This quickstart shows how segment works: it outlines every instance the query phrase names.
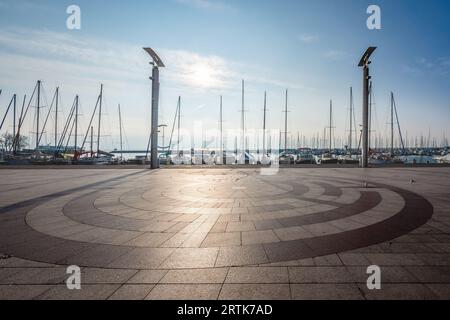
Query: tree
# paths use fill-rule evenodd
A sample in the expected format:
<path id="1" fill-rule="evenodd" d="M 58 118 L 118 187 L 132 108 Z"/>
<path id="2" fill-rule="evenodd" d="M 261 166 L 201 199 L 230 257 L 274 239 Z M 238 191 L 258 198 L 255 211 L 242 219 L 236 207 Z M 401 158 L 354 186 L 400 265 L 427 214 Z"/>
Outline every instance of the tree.
<path id="1" fill-rule="evenodd" d="M 1 149 L 6 152 L 10 152 L 14 151 L 14 142 L 15 138 L 12 134 L 8 133 L 4 133 L 0 138 L 0 149 Z M 22 135 L 18 135 L 17 137 L 16 150 L 20 150 L 28 146 L 28 137 Z"/>

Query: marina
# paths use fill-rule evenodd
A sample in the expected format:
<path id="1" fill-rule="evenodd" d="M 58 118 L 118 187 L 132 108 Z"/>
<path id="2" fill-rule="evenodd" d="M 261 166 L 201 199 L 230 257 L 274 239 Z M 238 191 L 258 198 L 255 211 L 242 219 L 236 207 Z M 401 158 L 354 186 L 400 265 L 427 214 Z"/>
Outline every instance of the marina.
<path id="1" fill-rule="evenodd" d="M 58 116 L 59 86 L 55 91 L 52 101 L 46 114 L 41 115 L 41 99 L 42 81 L 38 81 L 27 104 L 25 94 L 20 112 L 17 107 L 17 97 L 15 93 L 6 109 L 0 129 L 2 133 L 0 143 L 0 165 L 106 165 L 129 164 L 133 165 L 151 163 L 150 140 L 145 150 L 123 150 L 123 133 L 125 129 L 119 103 L 119 146 L 112 150 L 104 151 L 100 149 L 101 137 L 103 89 L 102 85 L 84 136 L 79 126 L 78 95 L 74 99 L 71 109 L 62 129 L 58 129 Z M 267 93 L 264 93 L 264 114 L 262 127 L 249 133 L 245 126 L 245 117 L 242 117 L 240 134 L 233 137 L 224 132 L 223 124 L 222 97 L 220 107 L 220 130 L 216 133 L 217 139 L 208 142 L 204 139 L 200 148 L 192 146 L 185 150 L 180 150 L 181 114 L 181 97 L 179 97 L 168 144 L 164 134 L 158 141 L 158 162 L 162 165 L 236 165 L 240 164 L 257 165 L 268 165 L 276 163 L 283 165 L 308 164 L 320 165 L 327 164 L 361 164 L 361 131 L 357 132 L 352 88 L 350 88 L 350 125 L 347 139 L 339 139 L 341 146 L 336 146 L 335 130 L 333 119 L 333 104 L 330 100 L 329 123 L 324 130 L 323 139 L 312 137 L 301 142 L 298 134 L 296 142 L 288 134 L 288 91 L 286 90 L 284 117 L 285 124 L 284 131 L 266 128 L 267 109 L 266 100 Z M 449 164 L 448 156 L 449 152 L 448 139 L 444 136 L 439 147 L 436 138 L 415 137 L 414 147 L 403 138 L 393 93 L 391 93 L 390 119 L 390 136 L 386 139 L 370 134 L 371 141 L 375 140 L 374 145 L 369 148 L 369 165 L 406 164 Z M 30 150 L 29 137 L 22 134 L 24 124 L 30 109 L 35 109 L 35 147 Z M 54 128 L 54 145 L 42 144 L 43 137 L 50 126 Z M 3 129 L 6 119 L 12 120 L 12 132 Z M 246 90 L 242 81 L 242 115 L 245 111 L 244 98 Z M 231 143 L 224 144 L 225 137 L 236 141 L 230 150 Z M 250 148 L 249 139 L 255 140 L 254 148 Z M 54 112 L 54 124 L 48 122 Z M 167 129 L 168 125 L 160 125 L 159 128 Z M 236 128 L 231 128 L 230 132 L 236 132 Z M 274 150 L 271 145 L 280 146 Z"/>
<path id="2" fill-rule="evenodd" d="M 285 312 L 298 317 L 306 313 L 305 300 L 450 300 L 450 57 L 448 4 L 412 0 L 382 1 L 377 6 L 360 1 L 153 0 L 124 3 L 81 0 L 72 5 L 59 1 L 0 0 L 0 302 L 7 300 L 148 300 L 145 309 L 166 319 L 188 317 L 270 319 Z M 314 304 L 312 312 L 330 311 L 331 318 L 354 310 L 352 304 L 324 306 Z M 109 306 L 115 316 L 132 317 L 136 307 Z M 419 308 L 428 313 L 436 308 L 414 303 L 402 306 L 402 315 Z M 371 305 L 363 305 L 363 310 L 379 311 Z M 160 303 L 156 300 L 175 300 L 174 304 Z"/>
<path id="3" fill-rule="evenodd" d="M 289 101 L 289 90 L 284 90 L 283 128 L 268 129 L 267 95 L 264 91 L 262 128 L 250 129 L 247 124 L 251 115 L 246 108 L 246 81 L 241 82 L 240 128 L 224 126 L 223 95 L 218 106 L 218 129 L 211 138 L 201 131 L 201 145 L 185 144 L 191 134 L 184 126 L 185 100 L 179 95 L 171 127 L 159 121 L 159 68 L 166 67 L 153 49 L 144 48 L 152 59 L 152 119 L 146 149 L 134 150 L 124 148 L 126 120 L 121 104 L 117 105 L 119 139 L 115 148 L 104 150 L 105 92 L 102 84 L 87 123 L 80 125 L 80 95 L 75 96 L 67 117 L 61 120 L 60 87 L 56 87 L 50 105 L 41 100 L 44 91 L 42 80 L 38 81 L 29 99 L 25 96 L 19 109 L 17 94 L 13 95 L 1 122 L 0 176 L 0 299 L 197 299 L 201 300 L 298 299 L 449 299 L 448 278 L 450 264 L 448 203 L 449 149 L 445 134 L 440 145 L 434 137 L 416 139 L 413 145 L 404 138 L 394 93 L 390 93 L 389 128 L 384 137 L 373 133 L 374 96 L 368 68 L 374 47 L 369 47 L 358 65 L 364 68 L 362 122 L 356 119 L 353 87 L 350 88 L 348 127 L 343 138 L 337 135 L 336 106 L 331 99 L 322 136 L 300 137 L 300 128 L 289 126 L 289 116 L 296 111 Z M 63 283 L 68 265 L 82 267 L 85 290 L 69 291 Z M 367 265 L 375 265 L 389 275 L 383 281 L 384 290 L 373 292 L 366 288 Z M 50 143 L 42 143 L 50 127 L 54 132 Z M 31 136 L 24 134 L 26 130 L 35 130 Z M 35 111 L 34 119 L 30 122 L 31 110 Z M 32 126 L 25 130 L 27 120 Z"/>

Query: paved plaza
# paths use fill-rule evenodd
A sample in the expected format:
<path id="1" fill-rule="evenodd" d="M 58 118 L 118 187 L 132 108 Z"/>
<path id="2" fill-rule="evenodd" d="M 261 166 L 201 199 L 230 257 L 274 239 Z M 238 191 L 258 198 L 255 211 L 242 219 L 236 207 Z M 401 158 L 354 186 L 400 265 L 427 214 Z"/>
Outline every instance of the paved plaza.
<path id="1" fill-rule="evenodd" d="M 0 170 L 0 299 L 450 299 L 450 168 L 312 168 L 285 168 L 272 175 L 258 168 L 188 169 L 134 170 L 94 169 L 60 169 Z M 70 264 L 81 267 L 81 290 L 68 290 L 66 269 Z M 381 267 L 382 290 L 368 290 L 366 283 L 370 264 Z"/>

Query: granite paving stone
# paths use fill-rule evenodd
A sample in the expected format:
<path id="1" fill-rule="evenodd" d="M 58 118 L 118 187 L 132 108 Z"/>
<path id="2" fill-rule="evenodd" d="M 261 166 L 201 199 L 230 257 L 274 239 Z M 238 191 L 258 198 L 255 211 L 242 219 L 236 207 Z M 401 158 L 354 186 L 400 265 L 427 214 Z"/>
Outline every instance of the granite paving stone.
<path id="1" fill-rule="evenodd" d="M 450 299 L 450 202 L 448 198 L 450 167 L 371 168 L 366 170 L 341 168 L 281 168 L 272 175 L 266 175 L 257 167 L 234 168 L 217 166 L 213 168 L 197 166 L 156 170 L 96 168 L 24 169 L 0 168 L 2 179 L 0 183 L 0 299 L 270 299 Z M 81 290 L 69 290 L 64 282 L 68 279 L 67 267 L 73 265 L 81 267 Z M 366 285 L 367 267 L 377 265 L 381 270 L 381 290 L 369 290 Z"/>

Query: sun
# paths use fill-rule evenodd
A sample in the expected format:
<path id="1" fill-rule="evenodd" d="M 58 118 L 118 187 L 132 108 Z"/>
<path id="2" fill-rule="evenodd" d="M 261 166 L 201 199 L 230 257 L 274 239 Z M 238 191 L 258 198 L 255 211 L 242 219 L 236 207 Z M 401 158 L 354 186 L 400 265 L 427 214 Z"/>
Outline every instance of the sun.
<path id="1" fill-rule="evenodd" d="M 195 63 L 189 66 L 189 70 L 185 75 L 185 82 L 193 87 L 204 89 L 213 88 L 219 88 L 223 87 L 224 83 L 223 77 L 223 73 L 220 68 L 210 63 L 204 63 L 204 60 L 203 63 Z"/>
<path id="2" fill-rule="evenodd" d="M 194 65 L 193 68 L 190 78 L 192 85 L 205 88 L 209 87 L 214 85 L 214 83 L 218 80 L 214 77 L 216 76 L 214 69 L 212 68 L 208 65 Z"/>

